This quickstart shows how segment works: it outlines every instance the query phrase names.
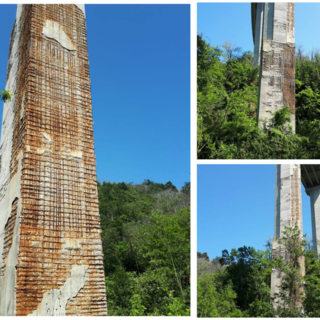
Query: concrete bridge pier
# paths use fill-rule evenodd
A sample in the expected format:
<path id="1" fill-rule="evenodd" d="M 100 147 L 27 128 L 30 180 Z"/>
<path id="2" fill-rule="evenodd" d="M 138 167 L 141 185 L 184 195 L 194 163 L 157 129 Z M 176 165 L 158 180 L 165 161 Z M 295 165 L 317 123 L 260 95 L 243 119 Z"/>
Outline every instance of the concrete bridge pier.
<path id="1" fill-rule="evenodd" d="M 291 117 L 291 126 L 295 132 L 295 48 L 294 25 L 294 3 L 282 3 L 276 2 L 274 3 L 252 3 L 251 11 L 252 19 L 252 30 L 254 45 L 254 66 L 260 66 L 259 89 L 257 116 L 258 121 L 272 119 L 272 114 L 287 105 L 290 109 Z"/>
<path id="2" fill-rule="evenodd" d="M 92 108 L 86 28 L 85 8 L 83 4 L 18 4 L 16 19 L 11 35 L 6 90 L 13 92 L 13 99 L 4 103 L 0 147 L 0 316 L 107 316 L 106 289 L 105 281 L 94 146 Z"/>
<path id="3" fill-rule="evenodd" d="M 301 189 L 301 172 L 300 165 L 287 164 L 289 165 L 276 165 L 276 170 L 275 211 L 275 218 L 274 237 L 272 250 L 274 259 L 282 257 L 285 261 L 289 259 L 288 254 L 284 246 L 278 243 L 277 238 L 283 237 L 286 226 L 291 227 L 298 226 L 302 234 L 303 233 L 302 214 Z M 273 267 L 271 277 L 271 297 L 275 297 L 274 306 L 277 307 L 281 301 L 276 296 L 280 291 L 281 284 L 283 275 L 279 269 Z M 300 262 L 302 267 L 301 271 L 301 275 L 305 275 L 304 260 L 303 257 Z"/>
<path id="4" fill-rule="evenodd" d="M 318 186 L 314 188 L 310 188 L 306 189 L 306 193 L 310 196 L 311 208 L 312 230 L 312 235 L 313 251 L 315 251 L 318 255 L 320 252 L 320 245 L 318 242 L 320 239 L 320 186 Z"/>
<path id="5" fill-rule="evenodd" d="M 301 165 L 301 174 L 302 182 L 305 188 L 306 193 L 310 196 L 311 211 L 312 229 L 312 235 L 313 249 L 318 255 L 320 252 L 320 243 L 316 243 L 320 240 L 320 165 Z"/>

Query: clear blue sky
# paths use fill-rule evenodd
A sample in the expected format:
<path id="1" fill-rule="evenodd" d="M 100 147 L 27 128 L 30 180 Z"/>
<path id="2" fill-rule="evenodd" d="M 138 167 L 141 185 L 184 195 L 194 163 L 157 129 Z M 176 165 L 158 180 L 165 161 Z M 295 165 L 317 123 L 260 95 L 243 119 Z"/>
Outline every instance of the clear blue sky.
<path id="1" fill-rule="evenodd" d="M 222 250 L 226 249 L 230 251 L 233 248 L 238 248 L 245 245 L 264 250 L 264 246 L 268 238 L 272 238 L 274 234 L 275 183 L 275 165 L 198 165 L 198 191 L 197 206 L 198 204 L 197 221 L 198 234 L 197 245 L 198 251 L 203 252 L 207 252 L 211 259 L 221 255 Z M 311 219 L 310 198 L 306 195 L 304 187 L 302 186 L 303 232 L 307 234 L 307 239 L 311 234 Z"/>
<path id="2" fill-rule="evenodd" d="M 198 31 L 202 32 L 206 40 L 213 46 L 221 45 L 226 41 L 233 42 L 236 46 L 241 47 L 245 51 L 253 51 L 253 44 L 251 22 L 251 3 L 198 3 L 197 14 L 198 12 L 197 23 L 197 27 Z M 316 49 L 320 49 L 320 38 L 314 35 L 318 34 L 315 30 L 320 29 L 320 23 L 319 19 L 320 13 L 320 3 L 295 3 L 295 37 L 296 45 L 302 45 L 306 52 Z"/>
<path id="3" fill-rule="evenodd" d="M 87 31 L 92 93 L 95 143 L 98 181 L 103 181 L 139 183 L 146 179 L 164 183 L 170 181 L 179 188 L 190 178 L 190 5 L 86 5 Z M 0 88 L 5 88 L 7 62 L 10 36 L 15 19 L 16 5 L 0 5 L 1 16 L 0 23 L 1 36 L 0 65 Z M 2 119 L 2 102 L 0 108 L 0 119 Z"/>

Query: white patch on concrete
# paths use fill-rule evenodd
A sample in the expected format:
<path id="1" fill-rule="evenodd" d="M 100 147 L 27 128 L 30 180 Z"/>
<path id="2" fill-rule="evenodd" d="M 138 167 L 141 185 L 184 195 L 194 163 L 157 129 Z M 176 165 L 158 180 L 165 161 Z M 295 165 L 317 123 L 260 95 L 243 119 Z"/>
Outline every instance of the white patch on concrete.
<path id="1" fill-rule="evenodd" d="M 75 151 L 71 152 L 71 157 L 75 158 L 82 159 L 82 155 L 83 155 L 82 151 Z"/>
<path id="2" fill-rule="evenodd" d="M 43 35 L 47 37 L 55 40 L 60 43 L 63 47 L 69 50 L 76 50 L 75 46 L 67 35 L 64 31 L 61 25 L 57 22 L 49 20 L 46 20 L 43 29 Z"/>
<path id="3" fill-rule="evenodd" d="M 41 148 L 37 148 L 36 150 L 37 154 L 43 154 L 47 151 L 45 149 Z"/>
<path id="4" fill-rule="evenodd" d="M 85 266 L 73 265 L 71 271 L 71 277 L 67 279 L 64 285 L 59 289 L 52 289 L 45 293 L 42 300 L 37 309 L 31 314 L 28 316 L 66 316 L 66 308 L 68 300 L 76 297 L 79 292 L 84 286 L 87 280 L 86 277 L 86 273 L 89 266 Z"/>
<path id="5" fill-rule="evenodd" d="M 46 139 L 49 144 L 52 142 L 51 136 L 48 134 L 44 132 L 42 132 L 41 135 Z"/>
<path id="6" fill-rule="evenodd" d="M 30 246 L 34 248 L 41 248 L 42 246 L 42 241 L 31 241 L 31 245 Z"/>
<path id="7" fill-rule="evenodd" d="M 68 250 L 80 250 L 82 249 L 81 242 L 82 244 L 81 239 L 76 239 L 64 238 L 63 243 L 63 251 Z"/>
<path id="8" fill-rule="evenodd" d="M 85 16 L 85 4 L 75 4 L 84 14 Z"/>
<path id="9" fill-rule="evenodd" d="M 23 96 L 22 104 L 21 105 L 20 120 L 22 120 L 24 116 L 24 110 L 25 100 L 25 96 Z"/>

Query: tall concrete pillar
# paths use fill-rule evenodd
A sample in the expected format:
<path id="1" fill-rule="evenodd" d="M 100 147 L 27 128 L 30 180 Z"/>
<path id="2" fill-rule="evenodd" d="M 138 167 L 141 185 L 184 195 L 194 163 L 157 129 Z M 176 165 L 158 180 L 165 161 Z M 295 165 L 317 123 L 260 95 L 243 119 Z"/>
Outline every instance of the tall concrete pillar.
<path id="1" fill-rule="evenodd" d="M 310 197 L 311 210 L 312 230 L 312 235 L 313 251 L 315 251 L 318 255 L 320 252 L 320 186 L 315 187 L 311 188 L 306 188 L 306 192 Z"/>
<path id="2" fill-rule="evenodd" d="M 6 89 L 13 93 L 13 99 L 4 104 L 0 150 L 0 315 L 21 316 L 107 315 L 106 294 L 97 188 L 96 166 L 94 148 L 92 111 L 85 15 L 84 5 L 64 4 L 19 4 L 11 38 Z"/>
<path id="3" fill-rule="evenodd" d="M 284 246 L 278 243 L 277 239 L 282 237 L 286 226 L 291 227 L 298 226 L 302 234 L 303 230 L 302 221 L 301 183 L 301 176 L 300 165 L 295 165 L 289 164 L 287 165 L 276 165 L 276 177 L 275 200 L 275 213 L 274 236 L 272 251 L 273 249 L 273 257 L 281 257 L 285 260 L 289 258 Z M 271 277 L 271 295 L 272 297 L 277 293 L 279 293 L 282 277 L 281 271 L 273 267 Z M 301 273 L 303 275 L 305 274 L 304 265 L 304 259 L 301 259 L 300 263 L 302 268 Z M 275 300 L 275 306 L 277 306 L 280 301 Z"/>
<path id="4" fill-rule="evenodd" d="M 289 106 L 291 114 L 291 125 L 295 132 L 295 49 L 294 26 L 294 3 L 252 3 L 252 27 L 254 43 L 254 62 L 256 66 L 260 66 L 259 93 L 258 100 L 257 117 L 258 121 L 271 118 L 273 113 L 285 106 Z"/>

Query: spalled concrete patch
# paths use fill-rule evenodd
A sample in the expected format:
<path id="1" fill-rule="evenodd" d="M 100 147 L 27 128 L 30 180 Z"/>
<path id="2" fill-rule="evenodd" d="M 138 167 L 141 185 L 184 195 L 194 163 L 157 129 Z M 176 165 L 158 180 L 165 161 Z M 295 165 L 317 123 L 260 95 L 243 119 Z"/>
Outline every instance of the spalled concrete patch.
<path id="1" fill-rule="evenodd" d="M 11 203 L 16 205 L 15 220 L 14 222 L 12 238 L 10 246 L 9 253 L 4 255 L 4 240 L 6 233 L 6 227 L 8 224 L 12 210 L 12 206 L 9 206 L 10 210 L 3 210 L 4 216 L 9 215 L 3 229 L 0 234 L 0 267 L 1 271 L 0 286 L 0 315 L 8 315 L 12 316 L 15 315 L 15 297 L 16 275 L 16 267 L 18 263 L 19 239 L 20 233 L 21 201 L 20 197 L 21 191 L 21 181 L 22 161 L 23 155 L 20 151 L 18 158 L 18 171 L 11 180 L 9 184 L 9 190 L 7 194 L 7 199 L 15 199 Z"/>
<path id="2" fill-rule="evenodd" d="M 31 314 L 29 316 L 66 316 L 66 306 L 69 299 L 76 297 L 79 292 L 84 286 L 87 280 L 86 278 L 86 274 L 88 266 L 80 265 L 82 266 L 76 265 L 72 266 L 71 277 L 67 279 L 64 285 L 59 289 L 53 289 L 45 293 L 41 302 L 37 309 Z"/>
<path id="3" fill-rule="evenodd" d="M 43 32 L 41 33 L 47 37 L 55 40 L 60 43 L 63 47 L 69 50 L 76 50 L 75 46 L 65 32 L 60 24 L 54 21 L 48 20 L 46 20 L 43 28 Z"/>

